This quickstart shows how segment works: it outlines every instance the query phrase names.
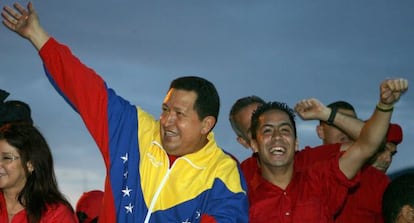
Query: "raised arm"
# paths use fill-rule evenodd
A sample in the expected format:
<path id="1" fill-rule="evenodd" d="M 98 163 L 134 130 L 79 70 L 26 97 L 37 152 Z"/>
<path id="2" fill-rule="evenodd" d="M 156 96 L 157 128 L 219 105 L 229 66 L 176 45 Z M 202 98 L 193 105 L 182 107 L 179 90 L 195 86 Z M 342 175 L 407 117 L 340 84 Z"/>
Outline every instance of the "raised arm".
<path id="1" fill-rule="evenodd" d="M 311 99 L 306 99 L 302 100 L 295 105 L 295 110 L 298 115 L 304 120 L 318 120 L 327 122 L 329 118 L 331 118 L 332 124 L 339 128 L 354 140 L 358 138 L 364 123 L 363 121 L 351 116 L 342 113 L 338 111 L 334 111 L 330 108 L 321 103 L 320 101 L 314 98 L 309 98 Z"/>
<path id="2" fill-rule="evenodd" d="M 46 32 L 40 25 L 38 16 L 31 2 L 29 2 L 27 6 L 27 11 L 24 7 L 17 3 L 13 4 L 14 9 L 8 6 L 5 6 L 2 11 L 3 23 L 6 27 L 15 32 L 24 38 L 28 39 L 34 46 L 38 51 L 40 50 L 50 37 Z"/>
<path id="3" fill-rule="evenodd" d="M 109 166 L 109 136 L 114 138 L 126 136 L 123 131 L 130 133 L 136 131 L 137 115 L 136 107 L 117 95 L 112 89 L 109 89 L 106 83 L 95 71 L 84 64 L 73 54 L 69 48 L 48 35 L 40 25 L 38 16 L 34 9 L 33 5 L 29 3 L 26 9 L 16 2 L 12 7 L 4 7 L 2 13 L 4 25 L 14 32 L 31 41 L 38 51 L 43 63 L 46 74 L 51 83 L 64 98 L 80 115 L 85 124 L 104 156 L 105 162 Z M 112 145 L 111 148 L 118 149 L 126 147 Z M 113 140 L 117 142 L 126 142 L 122 140 Z"/>
<path id="4" fill-rule="evenodd" d="M 361 131 L 360 136 L 356 139 L 355 143 L 351 145 L 340 159 L 339 162 L 339 166 L 341 170 L 349 179 L 353 178 L 368 159 L 375 154 L 386 134 L 392 114 L 394 104 L 398 101 L 400 97 L 408 88 L 408 81 L 404 79 L 395 79 L 391 80 L 386 80 L 381 83 L 380 88 L 380 99 L 371 117 L 364 125 Z"/>

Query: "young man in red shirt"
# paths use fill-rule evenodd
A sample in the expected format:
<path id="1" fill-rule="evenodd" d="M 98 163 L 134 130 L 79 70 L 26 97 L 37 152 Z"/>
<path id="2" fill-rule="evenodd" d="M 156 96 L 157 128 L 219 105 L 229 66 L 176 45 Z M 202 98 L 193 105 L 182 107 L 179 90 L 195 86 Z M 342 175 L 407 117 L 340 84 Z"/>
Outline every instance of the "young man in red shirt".
<path id="1" fill-rule="evenodd" d="M 256 110 L 258 106 L 265 104 L 265 101 L 257 96 L 253 95 L 240 98 L 232 106 L 229 116 L 230 125 L 237 136 L 236 140 L 244 147 L 247 149 L 251 149 L 253 153 L 252 156 L 241 162 L 241 168 L 247 181 L 251 179 L 255 172 L 258 171 L 260 164 L 257 155 L 250 146 L 251 134 L 250 129 L 250 125 L 252 113 Z M 330 146 L 305 147 L 304 149 L 300 150 L 295 153 L 295 164 L 298 169 L 304 169 L 319 161 L 328 159 L 339 153 L 340 149 L 340 145 L 328 145 Z"/>
<path id="2" fill-rule="evenodd" d="M 315 164 L 303 171 L 297 171 L 294 158 L 298 145 L 293 111 L 286 104 L 277 102 L 264 104 L 258 108 L 252 116 L 251 127 L 252 138 L 251 143 L 252 148 L 257 152 L 260 160 L 260 173 L 256 172 L 253 177 L 248 183 L 250 206 L 249 214 L 250 222 L 268 222 L 275 219 L 279 222 L 333 222 L 334 216 L 339 210 L 345 200 L 349 189 L 357 183 L 359 177 L 355 177 L 364 164 L 376 151 L 386 134 L 394 103 L 398 101 L 399 97 L 408 87 L 408 82 L 403 79 L 395 79 L 382 82 L 380 89 L 380 100 L 371 118 L 365 123 L 357 140 L 352 144 L 342 144 L 341 148 L 347 150 L 334 158 Z M 312 104 L 303 103 L 297 106 L 296 111 L 305 111 L 312 108 Z"/>

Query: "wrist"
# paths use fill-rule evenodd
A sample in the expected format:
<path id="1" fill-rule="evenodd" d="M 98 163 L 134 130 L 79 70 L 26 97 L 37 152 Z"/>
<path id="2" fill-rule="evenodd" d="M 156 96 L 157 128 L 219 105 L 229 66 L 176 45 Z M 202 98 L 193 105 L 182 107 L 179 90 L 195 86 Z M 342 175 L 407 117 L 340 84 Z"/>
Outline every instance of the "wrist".
<path id="1" fill-rule="evenodd" d="M 336 116 L 338 108 L 337 107 L 333 107 L 332 109 L 331 107 L 331 112 L 327 121 L 326 121 L 328 125 L 332 125 L 334 124 L 334 120 Z"/>
<path id="2" fill-rule="evenodd" d="M 393 105 L 385 104 L 381 102 L 378 102 L 377 106 L 376 104 L 376 110 L 383 112 L 389 112 L 393 111 L 394 108 Z"/>

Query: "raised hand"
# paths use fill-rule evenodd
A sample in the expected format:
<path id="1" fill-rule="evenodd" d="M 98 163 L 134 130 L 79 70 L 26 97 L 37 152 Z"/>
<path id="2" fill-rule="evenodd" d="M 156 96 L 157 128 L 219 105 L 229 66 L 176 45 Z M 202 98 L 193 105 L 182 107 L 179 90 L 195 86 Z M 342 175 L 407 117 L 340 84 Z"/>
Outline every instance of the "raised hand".
<path id="1" fill-rule="evenodd" d="M 294 109 L 300 117 L 304 120 L 327 120 L 329 116 L 330 112 L 331 109 L 322 104 L 320 101 L 314 98 L 308 98 L 310 99 L 306 99 L 302 100 L 296 104 Z"/>
<path id="2" fill-rule="evenodd" d="M 38 16 L 31 2 L 28 2 L 27 9 L 18 3 L 14 3 L 13 7 L 5 6 L 2 11 L 1 14 L 3 18 L 3 23 L 6 27 L 15 32 L 24 38 L 30 40 L 33 45 L 39 50 L 45 43 L 49 39 L 49 35 L 44 31 L 39 22 Z"/>
<path id="3" fill-rule="evenodd" d="M 30 27 L 34 20 L 38 20 L 36 12 L 33 9 L 33 7 L 31 3 L 28 4 L 28 10 L 27 10 L 22 6 L 18 3 L 15 3 L 13 8 L 6 6 L 3 9 L 2 14 L 3 20 L 3 24 L 11 30 L 19 34 L 23 37 L 27 38 L 30 34 Z"/>
<path id="4" fill-rule="evenodd" d="M 401 96 L 408 88 L 408 80 L 400 78 L 401 79 L 389 79 L 382 82 L 380 86 L 380 101 L 379 106 L 384 107 L 391 107 L 398 101 Z"/>

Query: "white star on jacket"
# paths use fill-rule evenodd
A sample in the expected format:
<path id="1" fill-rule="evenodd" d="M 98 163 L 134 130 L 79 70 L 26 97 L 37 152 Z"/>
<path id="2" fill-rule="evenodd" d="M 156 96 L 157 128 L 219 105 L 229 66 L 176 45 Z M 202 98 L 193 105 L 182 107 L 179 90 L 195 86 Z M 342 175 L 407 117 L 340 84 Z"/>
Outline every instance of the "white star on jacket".
<path id="1" fill-rule="evenodd" d="M 133 206 L 130 202 L 128 206 L 125 206 L 126 212 L 127 213 L 132 213 L 133 211 L 134 206 Z"/>
<path id="2" fill-rule="evenodd" d="M 130 194 L 130 193 L 132 190 L 128 188 L 128 186 L 126 186 L 126 188 L 123 190 L 122 190 L 124 198 L 126 196 L 128 196 L 129 198 Z"/>

